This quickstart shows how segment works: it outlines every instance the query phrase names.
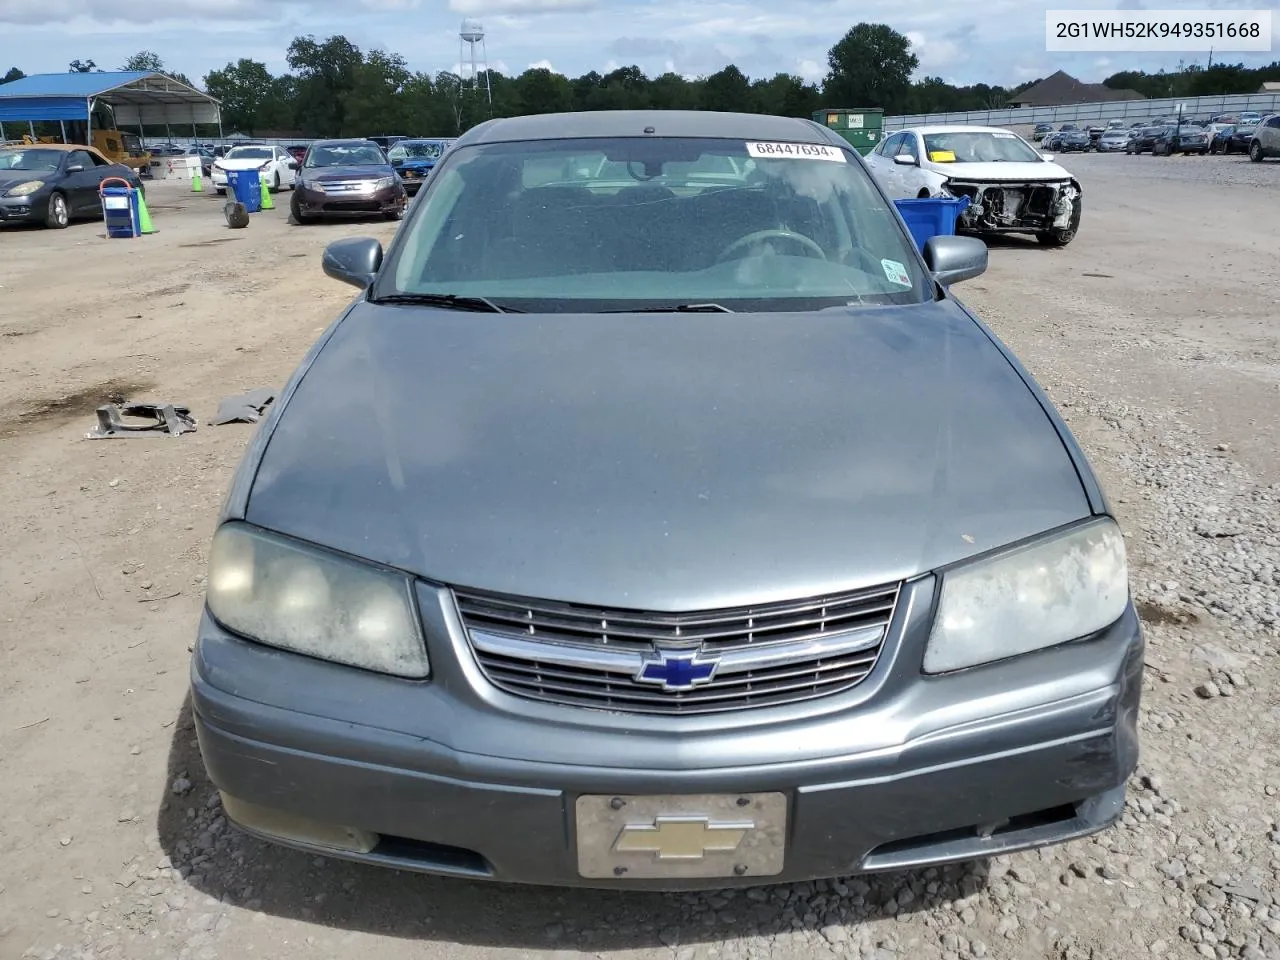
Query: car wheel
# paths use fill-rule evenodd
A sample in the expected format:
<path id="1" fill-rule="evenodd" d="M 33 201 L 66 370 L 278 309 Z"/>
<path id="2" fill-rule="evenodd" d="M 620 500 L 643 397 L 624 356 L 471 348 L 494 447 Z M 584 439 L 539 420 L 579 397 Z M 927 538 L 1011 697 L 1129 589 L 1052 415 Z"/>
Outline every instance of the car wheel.
<path id="1" fill-rule="evenodd" d="M 298 224 L 304 224 L 310 221 L 311 218 L 304 214 L 302 210 L 299 196 L 295 193 L 291 196 L 290 211 L 293 220 Z"/>
<path id="2" fill-rule="evenodd" d="M 215 188 L 215 193 L 220 196 L 225 195 L 226 193 L 226 188 Z"/>
<path id="3" fill-rule="evenodd" d="M 273 175 L 273 181 L 270 190 L 273 193 L 278 193 L 281 188 L 281 180 L 278 169 Z"/>
<path id="4" fill-rule="evenodd" d="M 69 210 L 65 196 L 59 192 L 53 192 L 49 198 L 45 224 L 50 229 L 62 229 L 67 227 L 69 222 Z"/>
<path id="5" fill-rule="evenodd" d="M 1078 197 L 1073 201 L 1073 207 L 1070 221 L 1066 227 L 1042 232 L 1036 234 L 1037 239 L 1040 244 L 1051 247 L 1064 247 L 1073 240 L 1078 230 L 1082 215 L 1082 199 Z"/>
<path id="6" fill-rule="evenodd" d="M 398 221 L 404 218 L 404 209 L 397 209 L 390 211 L 385 211 L 383 215 L 386 220 L 393 221 Z"/>
<path id="7" fill-rule="evenodd" d="M 1260 142 L 1255 140 L 1250 144 L 1249 151 L 1249 157 L 1252 162 L 1259 163 L 1263 161 L 1264 157 L 1263 151 Z"/>

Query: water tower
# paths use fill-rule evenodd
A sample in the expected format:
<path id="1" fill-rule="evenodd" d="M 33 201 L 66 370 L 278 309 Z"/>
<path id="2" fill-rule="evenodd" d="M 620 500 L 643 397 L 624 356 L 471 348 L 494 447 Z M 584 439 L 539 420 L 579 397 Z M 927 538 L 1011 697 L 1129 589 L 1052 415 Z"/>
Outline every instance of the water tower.
<path id="1" fill-rule="evenodd" d="M 473 91 L 478 93 L 480 89 L 480 77 L 483 70 L 485 91 L 488 102 L 492 104 L 492 98 L 483 25 L 475 19 L 464 19 L 459 32 L 460 44 L 459 69 L 464 87 L 470 85 Z"/>

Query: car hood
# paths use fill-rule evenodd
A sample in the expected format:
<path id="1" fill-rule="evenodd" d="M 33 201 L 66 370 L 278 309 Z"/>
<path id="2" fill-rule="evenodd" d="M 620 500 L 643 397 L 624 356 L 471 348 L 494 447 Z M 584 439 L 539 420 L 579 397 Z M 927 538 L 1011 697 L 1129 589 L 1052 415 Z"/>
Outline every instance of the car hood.
<path id="1" fill-rule="evenodd" d="M 392 176 L 394 171 L 390 165 L 385 166 L 377 165 L 345 165 L 314 168 L 305 168 L 300 171 L 306 180 L 331 181 L 361 180 L 365 179 L 374 180 Z"/>
<path id="2" fill-rule="evenodd" d="M 980 327 L 953 301 L 913 306 L 780 314 L 498 315 L 359 303 L 331 335 L 281 411 L 256 472 L 244 517 L 251 523 L 411 572 L 435 582 L 547 599 L 657 610 L 706 609 L 799 597 L 892 582 L 1090 515 L 1084 488 L 1063 443 L 1035 396 Z"/>
<path id="3" fill-rule="evenodd" d="M 270 159 L 238 158 L 229 159 L 225 158 L 220 158 L 215 161 L 221 169 L 230 170 L 254 170 L 272 162 Z"/>
<path id="4" fill-rule="evenodd" d="M 1061 166 L 1052 162 L 988 162 L 984 163 L 945 163 L 936 165 L 940 172 L 944 172 L 953 179 L 964 181 L 1055 181 L 1071 179 L 1071 175 Z"/>
<path id="5" fill-rule="evenodd" d="M 11 185 L 37 180 L 48 182 L 59 179 L 63 176 L 55 171 L 43 171 L 11 170 L 0 170 L 0 183 Z"/>

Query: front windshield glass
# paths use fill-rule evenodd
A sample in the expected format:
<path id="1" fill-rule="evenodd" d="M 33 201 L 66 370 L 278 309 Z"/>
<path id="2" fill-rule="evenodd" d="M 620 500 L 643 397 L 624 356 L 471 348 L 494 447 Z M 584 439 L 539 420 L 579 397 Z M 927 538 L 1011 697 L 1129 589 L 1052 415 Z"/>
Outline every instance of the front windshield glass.
<path id="1" fill-rule="evenodd" d="M 444 151 L 444 144 L 440 142 L 418 142 L 402 141 L 393 146 L 388 153 L 388 159 L 392 160 L 415 159 L 427 159 L 434 160 L 439 158 Z"/>
<path id="2" fill-rule="evenodd" d="M 1039 162 L 1042 158 L 1036 150 L 1014 134 L 1006 132 L 983 132 L 959 131 L 944 133 L 925 134 L 924 138 L 926 152 L 933 162 L 975 163 L 990 162 Z"/>
<path id="3" fill-rule="evenodd" d="M 308 153 L 304 166 L 308 168 L 355 165 L 385 165 L 387 161 L 381 151 L 375 144 L 339 144 L 315 147 Z"/>
<path id="4" fill-rule="evenodd" d="M 238 147 L 232 149 L 227 155 L 227 160 L 250 159 L 269 159 L 273 156 L 273 152 L 269 148 L 253 147 Z"/>
<path id="5" fill-rule="evenodd" d="M 0 170 L 10 170 L 40 172 L 51 172 L 57 170 L 64 153 L 60 151 L 40 149 L 21 149 L 17 150 L 0 150 Z"/>
<path id="6" fill-rule="evenodd" d="M 801 310 L 848 304 L 916 303 L 931 297 L 931 288 L 908 238 L 862 167 L 843 149 L 720 139 L 622 138 L 497 143 L 451 150 L 437 170 L 379 279 L 375 295 L 444 293 L 484 297 L 523 310 L 591 312 L 714 303 L 735 310 Z"/>

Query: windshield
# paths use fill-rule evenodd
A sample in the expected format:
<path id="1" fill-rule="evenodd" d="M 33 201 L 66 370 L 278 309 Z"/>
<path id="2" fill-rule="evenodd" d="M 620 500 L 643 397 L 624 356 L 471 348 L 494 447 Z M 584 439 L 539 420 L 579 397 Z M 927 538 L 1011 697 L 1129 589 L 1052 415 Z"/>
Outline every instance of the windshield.
<path id="1" fill-rule="evenodd" d="M 269 159 L 273 157 L 273 152 L 269 148 L 253 147 L 235 147 L 226 156 L 227 160 L 248 159 Z"/>
<path id="2" fill-rule="evenodd" d="M 13 170 L 43 172 L 57 170 L 64 155 L 62 151 L 42 149 L 20 149 L 18 150 L 0 150 L 0 170 Z"/>
<path id="3" fill-rule="evenodd" d="M 309 169 L 322 167 L 352 165 L 383 165 L 387 162 L 379 147 L 371 143 L 366 144 L 340 144 L 314 147 L 307 155 L 304 166 Z"/>
<path id="4" fill-rule="evenodd" d="M 438 159 L 444 151 L 445 145 L 440 142 L 410 142 L 402 141 L 393 146 L 388 153 L 388 160 L 401 160 L 410 158 L 419 159 Z"/>
<path id="5" fill-rule="evenodd" d="M 735 310 L 801 310 L 849 304 L 916 303 L 931 297 L 930 285 L 908 237 L 862 167 L 842 148 L 716 139 L 624 138 L 497 143 L 449 150 L 379 275 L 375 296 L 417 293 L 483 297 L 533 312 L 627 310 L 713 303 Z"/>
<path id="6" fill-rule="evenodd" d="M 1006 132 L 980 132 L 963 131 L 957 132 L 926 134 L 924 138 L 926 152 L 932 162 L 974 163 L 985 162 L 1038 162 L 1042 160 L 1039 152 L 1014 134 Z"/>

